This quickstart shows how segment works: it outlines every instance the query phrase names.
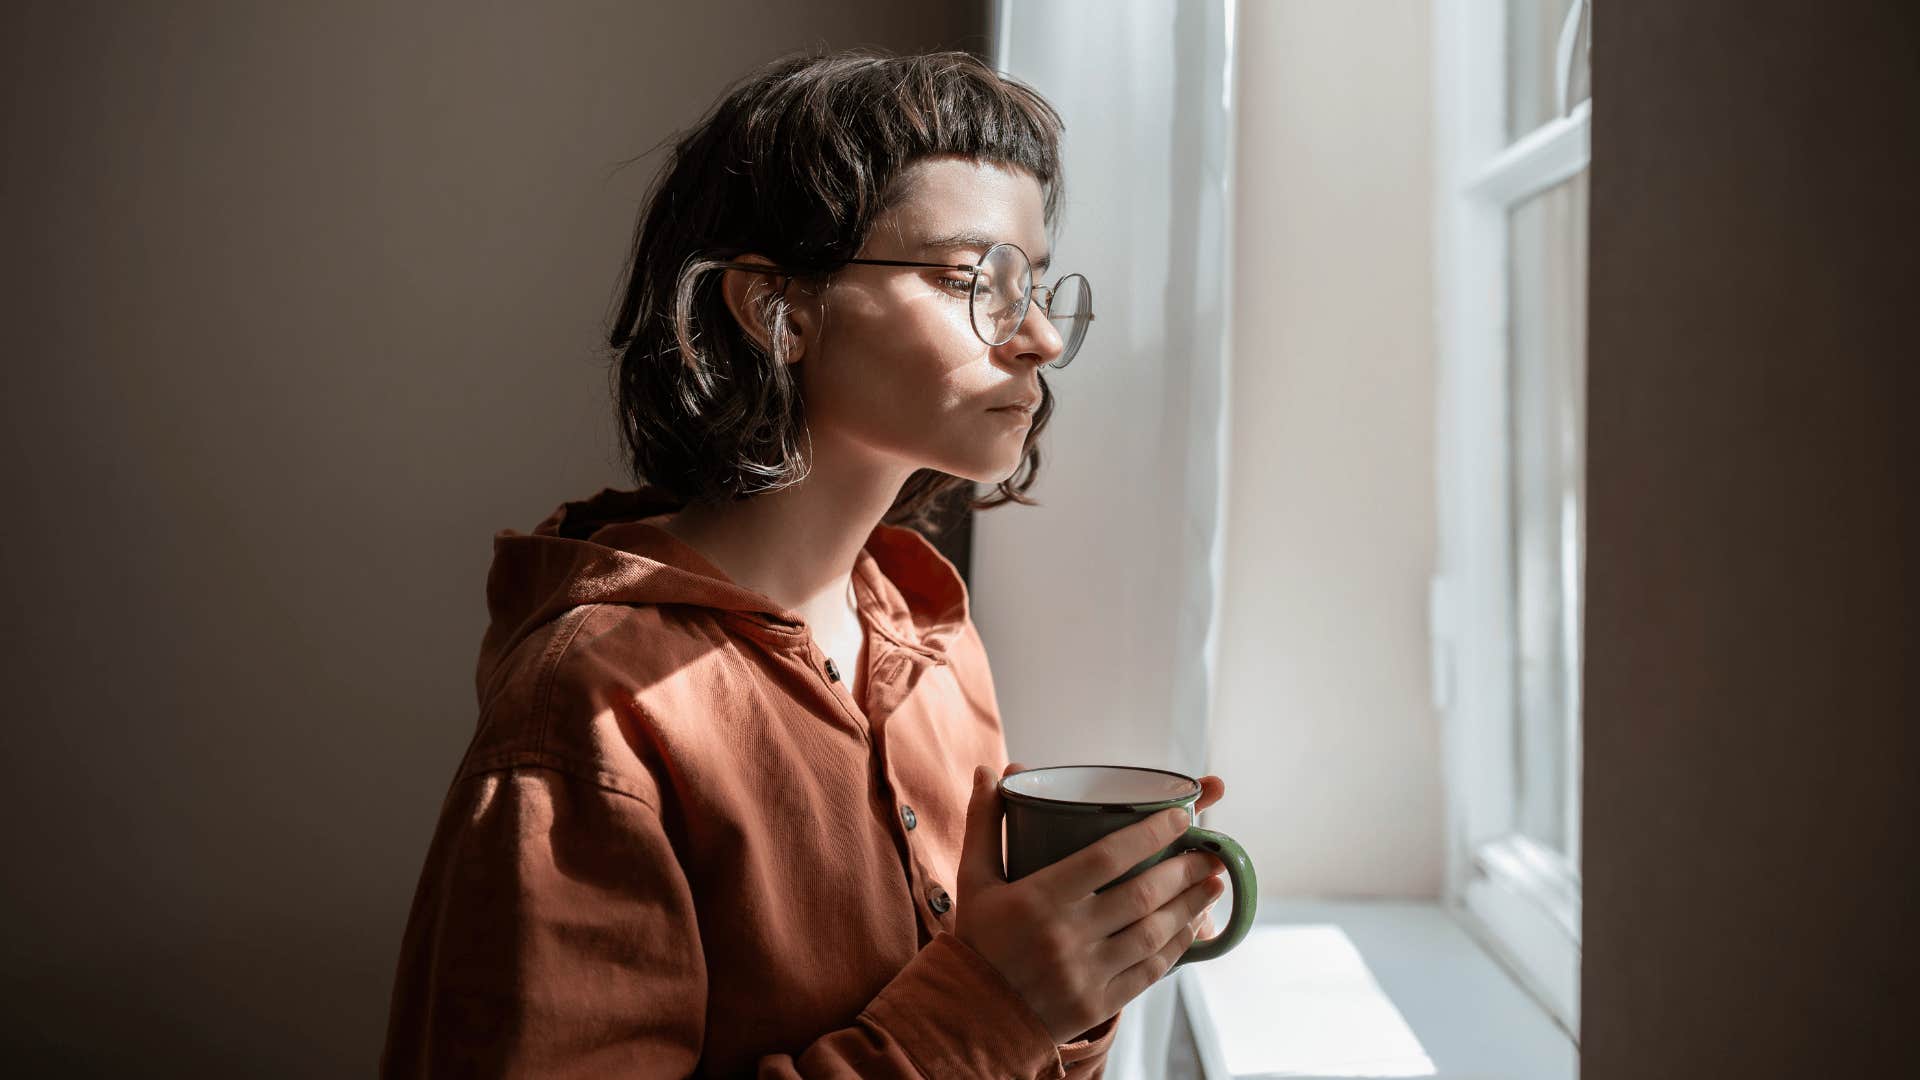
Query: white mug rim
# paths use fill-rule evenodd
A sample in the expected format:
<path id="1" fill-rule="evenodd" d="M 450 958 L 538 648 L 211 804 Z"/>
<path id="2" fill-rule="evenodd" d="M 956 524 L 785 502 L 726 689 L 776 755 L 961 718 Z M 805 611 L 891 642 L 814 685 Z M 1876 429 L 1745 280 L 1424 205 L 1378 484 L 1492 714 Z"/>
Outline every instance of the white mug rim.
<path id="1" fill-rule="evenodd" d="M 1001 778 L 998 787 L 1007 800 L 1035 806 L 1087 812 L 1135 813 L 1169 808 L 1193 802 L 1203 791 L 1197 778 L 1172 770 L 1137 766 L 1082 764 L 1067 764 L 1030 769 Z M 1021 777 L 1068 769 L 1095 769 L 1153 773 L 1181 780 L 1191 785 L 1190 790 L 1169 797 L 1129 802 L 1105 802 L 1054 798 L 1014 789 L 1008 785 Z"/>

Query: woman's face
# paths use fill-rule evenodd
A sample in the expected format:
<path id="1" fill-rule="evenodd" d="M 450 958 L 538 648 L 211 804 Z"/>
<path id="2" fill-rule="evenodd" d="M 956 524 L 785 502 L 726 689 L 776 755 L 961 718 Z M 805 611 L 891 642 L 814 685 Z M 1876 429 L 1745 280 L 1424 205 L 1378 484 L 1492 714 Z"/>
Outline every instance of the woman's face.
<path id="1" fill-rule="evenodd" d="M 1065 343 L 1036 301 L 1009 342 L 991 348 L 974 331 L 969 314 L 970 274 L 957 270 L 849 265 L 834 276 L 822 309 L 809 310 L 802 327 L 813 332 L 797 368 L 808 425 L 816 447 L 830 441 L 836 450 L 883 458 L 895 468 L 930 468 L 990 484 L 1008 478 L 1021 463 L 1032 413 L 992 408 L 1025 399 L 1040 401 L 1038 367 L 1059 357 Z M 1014 242 L 1028 254 L 1036 282 L 1048 282 L 1049 251 L 1039 182 L 1022 168 L 942 156 L 914 163 L 899 178 L 906 196 L 879 218 L 858 258 L 976 264 L 994 242 Z"/>

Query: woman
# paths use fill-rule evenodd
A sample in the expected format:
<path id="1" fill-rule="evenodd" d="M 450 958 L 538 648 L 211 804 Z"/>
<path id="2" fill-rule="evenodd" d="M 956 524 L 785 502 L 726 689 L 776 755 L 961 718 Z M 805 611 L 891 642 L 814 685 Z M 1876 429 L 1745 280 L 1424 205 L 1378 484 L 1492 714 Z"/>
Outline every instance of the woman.
<path id="1" fill-rule="evenodd" d="M 638 488 L 564 504 L 530 534 L 498 533 L 478 678 L 480 723 L 447 796 L 405 933 L 383 1065 L 385 1075 L 1098 1077 L 1122 1006 L 1161 976 L 1208 922 L 1223 866 L 1210 855 L 1182 855 L 1104 894 L 1095 890 L 1168 842 L 1184 822 L 1146 821 L 1014 884 L 1004 880 L 995 779 L 1011 771 L 987 660 L 958 574 L 920 533 L 943 497 L 995 485 L 977 507 L 1026 502 L 1053 399 L 1039 369 L 1069 361 L 1092 315 L 1083 279 L 1040 286 L 1059 203 L 1058 115 L 1032 91 L 959 52 L 899 58 L 844 52 L 777 61 L 738 84 L 677 146 L 647 202 L 615 330 L 615 394 Z M 1224 785 L 1207 776 L 1199 808 L 1219 800 Z"/>

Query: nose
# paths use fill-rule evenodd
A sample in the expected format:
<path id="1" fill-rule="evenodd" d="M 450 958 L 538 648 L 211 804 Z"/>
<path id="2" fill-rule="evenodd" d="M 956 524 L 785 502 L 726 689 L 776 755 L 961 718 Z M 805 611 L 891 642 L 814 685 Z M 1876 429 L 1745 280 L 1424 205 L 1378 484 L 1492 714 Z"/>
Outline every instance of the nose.
<path id="1" fill-rule="evenodd" d="M 1047 315 L 1044 301 L 1048 298 L 1044 287 L 1035 287 L 1019 329 L 1000 349 L 1020 359 L 1042 364 L 1054 362 L 1064 351 L 1065 342 L 1060 332 Z"/>

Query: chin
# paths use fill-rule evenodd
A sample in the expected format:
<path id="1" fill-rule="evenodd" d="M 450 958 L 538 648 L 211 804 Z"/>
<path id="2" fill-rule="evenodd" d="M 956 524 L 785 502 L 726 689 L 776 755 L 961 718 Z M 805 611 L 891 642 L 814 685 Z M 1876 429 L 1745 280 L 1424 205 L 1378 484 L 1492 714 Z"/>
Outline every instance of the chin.
<path id="1" fill-rule="evenodd" d="M 983 483 L 994 485 L 1010 480 L 1018 473 L 1024 461 L 1025 453 L 1015 458 L 1011 465 L 997 471 L 991 476 L 981 481 Z"/>
<path id="2" fill-rule="evenodd" d="M 1026 450 L 1025 439 L 1005 438 L 997 445 L 974 442 L 956 447 L 951 441 L 945 445 L 948 452 L 916 454 L 921 466 L 981 484 L 996 485 L 1015 476 L 1025 462 Z"/>
<path id="3" fill-rule="evenodd" d="M 984 462 L 977 460 L 965 462 L 956 461 L 944 466 L 934 466 L 939 471 L 981 484 L 996 485 L 1010 478 L 1018 472 L 1024 455 L 1010 461 Z"/>

